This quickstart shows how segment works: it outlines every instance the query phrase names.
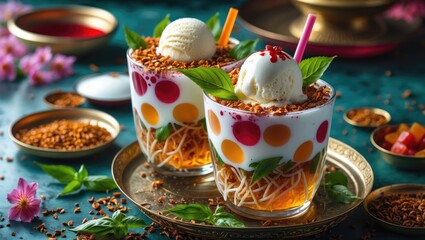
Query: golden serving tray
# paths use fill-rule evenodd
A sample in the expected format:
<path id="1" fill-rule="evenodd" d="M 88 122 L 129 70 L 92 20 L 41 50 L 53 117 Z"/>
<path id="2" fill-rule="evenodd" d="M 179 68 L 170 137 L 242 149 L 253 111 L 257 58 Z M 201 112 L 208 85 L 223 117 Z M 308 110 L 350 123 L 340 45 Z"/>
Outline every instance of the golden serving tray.
<path id="1" fill-rule="evenodd" d="M 354 30 L 350 30 L 348 26 L 336 26 L 325 24 L 321 21 L 321 16 L 318 16 L 316 23 L 306 48 L 306 54 L 315 55 L 324 55 L 328 56 L 337 55 L 338 57 L 353 58 L 359 58 L 373 56 L 389 52 L 408 39 L 419 30 L 422 24 L 420 18 L 415 18 L 410 24 L 404 21 L 387 18 L 376 18 L 375 24 L 367 24 L 368 30 L 360 33 Z M 294 5 L 291 0 L 248 0 L 238 7 L 239 11 L 239 15 L 238 19 L 246 29 L 262 38 L 269 44 L 280 45 L 285 49 L 295 50 L 304 26 L 306 20 L 304 15 Z M 326 10 L 332 11 L 331 8 Z"/>
<path id="2" fill-rule="evenodd" d="M 361 204 L 361 199 L 351 204 L 341 204 L 332 202 L 325 197 L 324 189 L 320 187 L 309 210 L 303 216 L 277 221 L 272 221 L 270 225 L 263 227 L 264 221 L 250 219 L 239 216 L 240 220 L 247 226 L 243 228 L 221 227 L 195 223 L 177 219 L 172 215 L 163 215 L 159 212 L 176 206 L 169 202 L 171 198 L 179 202 L 183 198 L 188 202 L 208 205 L 208 200 L 220 198 L 213 179 L 213 174 L 200 177 L 194 177 L 180 178 L 153 174 L 153 168 L 148 166 L 137 141 L 123 148 L 115 157 L 112 164 L 112 176 L 120 189 L 141 211 L 153 220 L 169 228 L 177 230 L 181 234 L 187 234 L 193 236 L 217 239 L 228 239 L 253 238 L 257 239 L 284 238 L 292 238 L 313 235 L 325 231 L 339 223 Z M 363 156 L 347 145 L 337 140 L 330 138 L 328 148 L 327 165 L 336 167 L 345 173 L 349 180 L 349 187 L 351 191 L 362 199 L 364 199 L 372 189 L 374 177 L 371 167 Z M 156 189 L 152 189 L 152 183 L 156 180 L 162 180 L 164 184 Z M 160 197 L 164 197 L 162 203 L 159 202 Z M 148 176 L 142 177 L 142 173 L 146 173 Z"/>

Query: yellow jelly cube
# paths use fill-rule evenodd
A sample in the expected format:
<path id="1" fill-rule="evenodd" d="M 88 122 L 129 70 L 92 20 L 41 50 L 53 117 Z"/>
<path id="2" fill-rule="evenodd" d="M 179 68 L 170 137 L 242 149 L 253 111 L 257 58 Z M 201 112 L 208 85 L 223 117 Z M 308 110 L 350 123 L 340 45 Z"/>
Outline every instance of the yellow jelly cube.
<path id="1" fill-rule="evenodd" d="M 391 144 L 394 144 L 398 138 L 400 134 L 401 133 L 397 131 L 395 132 L 389 133 L 384 136 L 385 141 Z"/>
<path id="2" fill-rule="evenodd" d="M 415 136 L 416 142 L 419 142 L 425 134 L 425 127 L 416 122 L 414 123 L 413 123 L 409 130 L 409 132 L 413 134 Z"/>

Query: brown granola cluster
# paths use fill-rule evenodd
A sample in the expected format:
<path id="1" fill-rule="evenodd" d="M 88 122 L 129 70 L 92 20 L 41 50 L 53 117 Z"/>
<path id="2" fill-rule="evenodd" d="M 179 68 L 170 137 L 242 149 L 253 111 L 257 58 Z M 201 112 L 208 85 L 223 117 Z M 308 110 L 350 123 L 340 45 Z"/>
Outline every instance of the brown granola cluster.
<path id="1" fill-rule="evenodd" d="M 229 107 L 252 112 L 259 115 L 284 115 L 291 112 L 295 112 L 309 109 L 313 108 L 317 106 L 324 105 L 330 98 L 330 89 L 325 86 L 319 86 L 315 83 L 308 86 L 303 90 L 304 94 L 307 95 L 308 99 L 302 103 L 292 104 L 287 104 L 283 106 L 271 106 L 265 107 L 258 104 L 246 103 L 240 100 L 234 101 L 229 101 L 213 97 L 213 99 L 222 105 Z M 229 73 L 232 80 L 233 86 L 237 83 L 239 71 L 238 67 Z"/>
<path id="2" fill-rule="evenodd" d="M 216 51 L 215 55 L 211 58 L 188 62 L 181 62 L 172 60 L 168 57 L 162 56 L 156 54 L 156 49 L 159 44 L 159 38 L 146 37 L 145 40 L 147 45 L 146 49 L 140 49 L 134 50 L 131 54 L 131 58 L 149 69 L 153 69 L 157 72 L 164 70 L 168 70 L 176 68 L 194 68 L 202 66 L 205 67 L 220 67 L 232 62 L 237 61 L 237 59 L 230 58 L 229 55 L 231 48 L 230 46 L 225 47 L 216 45 Z"/>

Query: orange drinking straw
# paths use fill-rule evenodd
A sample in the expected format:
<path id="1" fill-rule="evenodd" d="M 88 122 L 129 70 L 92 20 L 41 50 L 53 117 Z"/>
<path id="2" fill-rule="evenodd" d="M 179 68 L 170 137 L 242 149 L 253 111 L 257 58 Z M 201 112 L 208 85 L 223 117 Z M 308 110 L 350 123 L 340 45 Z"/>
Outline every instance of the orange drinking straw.
<path id="1" fill-rule="evenodd" d="M 218 42 L 218 45 L 223 46 L 227 46 L 233 28 L 235 23 L 238 12 L 238 9 L 232 8 L 230 8 L 221 34 L 220 38 Z"/>

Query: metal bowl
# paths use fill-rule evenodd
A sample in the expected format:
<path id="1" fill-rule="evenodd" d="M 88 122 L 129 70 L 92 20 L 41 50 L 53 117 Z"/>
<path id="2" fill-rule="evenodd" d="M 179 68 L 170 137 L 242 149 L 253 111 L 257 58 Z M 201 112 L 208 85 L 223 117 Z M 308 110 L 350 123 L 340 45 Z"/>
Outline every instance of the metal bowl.
<path id="1" fill-rule="evenodd" d="M 119 134 L 120 130 L 119 124 L 115 118 L 108 114 L 97 110 L 87 109 L 76 109 L 70 108 L 68 109 L 60 109 L 38 112 L 23 117 L 15 121 L 10 128 L 10 136 L 13 142 L 23 151 L 38 156 L 52 158 L 75 158 L 90 155 L 100 151 L 110 146 Z M 58 120 L 62 120 L 64 119 L 74 121 L 81 121 L 105 128 L 111 135 L 111 139 L 106 142 L 90 148 L 86 148 L 75 150 L 60 150 L 36 147 L 24 143 L 16 138 L 16 134 L 23 129 L 29 129 Z"/>
<path id="2" fill-rule="evenodd" d="M 84 6 L 70 5 L 56 7 L 37 9 L 18 16 L 8 22 L 8 28 L 10 32 L 23 42 L 31 49 L 41 46 L 50 46 L 53 52 L 76 56 L 85 54 L 107 43 L 116 31 L 118 23 L 115 17 L 107 11 L 99 8 Z M 68 37 L 48 35 L 33 32 L 35 27 L 52 24 L 75 24 L 96 29 L 104 32 L 98 36 L 76 37 L 68 36 Z"/>
<path id="3" fill-rule="evenodd" d="M 425 185 L 417 184 L 396 184 L 387 186 L 377 189 L 372 192 L 365 198 L 363 202 L 363 206 L 365 210 L 378 224 L 391 231 L 392 231 L 404 234 L 415 235 L 425 235 L 425 227 L 410 227 L 392 223 L 383 219 L 383 216 L 379 217 L 377 213 L 372 213 L 371 209 L 373 204 L 373 201 L 383 196 L 393 195 L 408 196 L 416 196 L 423 199 L 425 192 Z"/>
<path id="4" fill-rule="evenodd" d="M 359 127 L 373 128 L 381 126 L 387 124 L 391 119 L 391 115 L 386 111 L 382 109 L 378 108 L 367 107 L 363 107 L 361 108 L 356 108 L 350 109 L 344 113 L 343 117 L 346 122 L 354 126 Z M 369 121 L 371 117 L 378 115 L 382 116 L 380 121 L 372 122 L 374 121 Z M 353 118 L 352 115 L 356 113 L 357 111 L 357 113 L 362 112 L 363 118 Z"/>
<path id="5" fill-rule="evenodd" d="M 370 139 L 373 145 L 379 152 L 384 160 L 388 163 L 397 167 L 401 169 L 408 170 L 421 170 L 425 169 L 425 157 L 397 154 L 390 151 L 382 147 L 379 143 L 382 143 L 385 135 L 392 132 L 396 131 L 399 125 L 385 125 L 374 130 L 371 135 Z"/>
<path id="6" fill-rule="evenodd" d="M 86 98 L 77 93 L 73 92 L 65 92 L 58 90 L 47 94 L 44 98 L 44 101 L 47 106 L 53 109 L 68 108 L 73 108 L 78 107 L 82 105 L 86 102 Z"/>

